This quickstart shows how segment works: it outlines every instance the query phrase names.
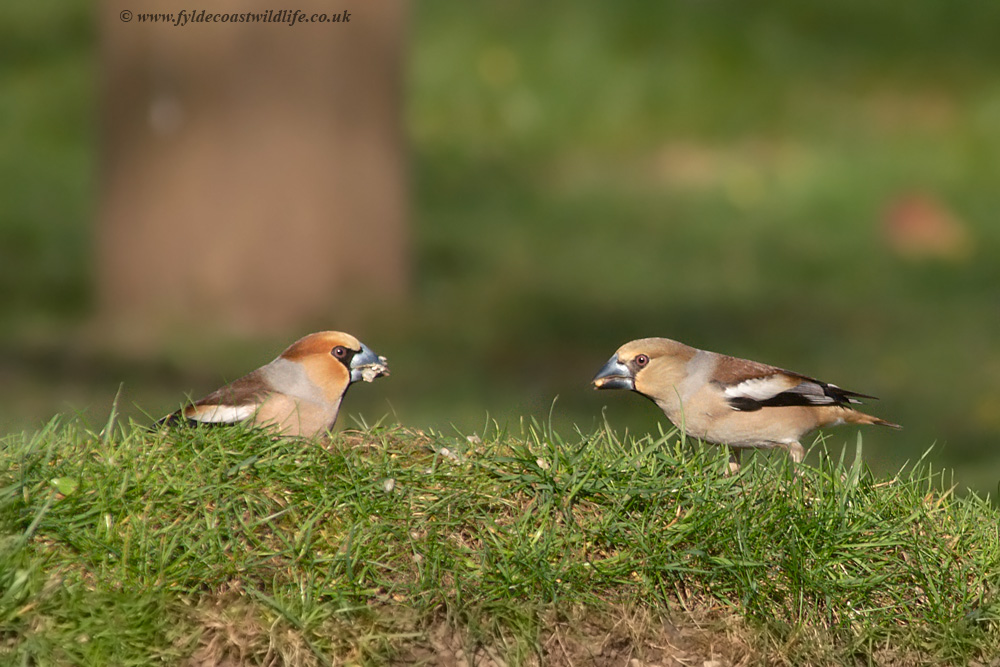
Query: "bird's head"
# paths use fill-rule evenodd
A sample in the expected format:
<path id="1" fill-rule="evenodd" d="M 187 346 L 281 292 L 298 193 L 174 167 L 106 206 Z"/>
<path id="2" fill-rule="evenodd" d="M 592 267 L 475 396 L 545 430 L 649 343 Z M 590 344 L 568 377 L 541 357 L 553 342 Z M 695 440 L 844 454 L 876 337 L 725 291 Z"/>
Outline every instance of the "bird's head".
<path id="1" fill-rule="evenodd" d="M 281 354 L 281 358 L 300 363 L 309 368 L 318 372 L 319 376 L 339 379 L 347 384 L 362 380 L 370 382 L 378 377 L 390 375 L 386 358 L 378 355 L 355 337 L 347 333 L 332 331 L 324 331 L 305 336 L 291 345 Z"/>
<path id="2" fill-rule="evenodd" d="M 695 349 L 672 340 L 663 338 L 649 338 L 631 341 L 620 347 L 592 380 L 595 389 L 626 389 L 636 391 L 652 398 L 657 397 L 663 389 L 675 386 L 683 376 L 684 365 L 696 353 Z"/>

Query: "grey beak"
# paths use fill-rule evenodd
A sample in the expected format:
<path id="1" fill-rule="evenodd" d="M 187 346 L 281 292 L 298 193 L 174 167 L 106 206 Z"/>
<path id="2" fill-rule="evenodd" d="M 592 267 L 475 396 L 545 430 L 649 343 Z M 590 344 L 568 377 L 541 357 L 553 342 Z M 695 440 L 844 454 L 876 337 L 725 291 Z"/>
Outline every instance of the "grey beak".
<path id="1" fill-rule="evenodd" d="M 617 356 L 613 356 L 601 369 L 595 376 L 592 381 L 595 389 L 622 389 L 635 390 L 634 378 L 630 369 L 623 364 L 619 362 Z"/>
<path id="2" fill-rule="evenodd" d="M 350 362 L 351 376 L 351 382 L 356 382 L 366 379 L 366 374 L 373 379 L 376 377 L 389 374 L 385 358 L 378 355 L 366 345 L 362 343 L 360 352 L 354 355 Z"/>

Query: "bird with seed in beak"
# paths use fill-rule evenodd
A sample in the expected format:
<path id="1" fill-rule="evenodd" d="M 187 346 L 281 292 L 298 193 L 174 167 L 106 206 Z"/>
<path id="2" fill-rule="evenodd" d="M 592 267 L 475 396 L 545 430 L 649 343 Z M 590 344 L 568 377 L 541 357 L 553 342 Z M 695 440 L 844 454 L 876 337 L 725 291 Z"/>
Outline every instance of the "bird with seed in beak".
<path id="1" fill-rule="evenodd" d="M 369 382 L 389 374 L 387 361 L 350 334 L 333 331 L 324 331 L 305 336 L 288 347 L 278 358 L 162 419 L 156 424 L 195 423 L 230 424 L 241 422 L 266 428 L 280 435 L 311 438 L 328 432 L 334 426 L 345 393 L 352 384 L 362 380 Z"/>

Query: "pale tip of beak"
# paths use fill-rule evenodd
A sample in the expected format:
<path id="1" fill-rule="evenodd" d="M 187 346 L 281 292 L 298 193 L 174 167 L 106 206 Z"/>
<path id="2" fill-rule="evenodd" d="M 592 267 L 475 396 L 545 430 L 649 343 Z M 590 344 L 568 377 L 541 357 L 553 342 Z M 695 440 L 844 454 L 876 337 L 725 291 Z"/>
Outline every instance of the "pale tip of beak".
<path id="1" fill-rule="evenodd" d="M 376 378 L 390 375 L 389 369 L 387 365 L 387 358 L 383 356 L 378 356 L 379 362 L 374 364 L 369 364 L 359 368 L 362 379 L 366 382 L 373 382 Z"/>

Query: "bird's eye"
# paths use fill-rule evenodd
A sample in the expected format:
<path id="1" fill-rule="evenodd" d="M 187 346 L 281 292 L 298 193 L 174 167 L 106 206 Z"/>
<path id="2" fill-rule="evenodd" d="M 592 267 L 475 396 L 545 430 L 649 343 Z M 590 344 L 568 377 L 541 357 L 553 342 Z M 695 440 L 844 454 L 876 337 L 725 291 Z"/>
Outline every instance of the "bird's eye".
<path id="1" fill-rule="evenodd" d="M 641 368 L 646 366 L 650 361 L 648 356 L 644 354 L 640 354 L 636 356 L 634 361 L 637 367 Z"/>
<path id="2" fill-rule="evenodd" d="M 340 360 L 346 359 L 349 353 L 346 347 L 341 346 L 337 346 L 330 352 L 334 357 Z"/>

